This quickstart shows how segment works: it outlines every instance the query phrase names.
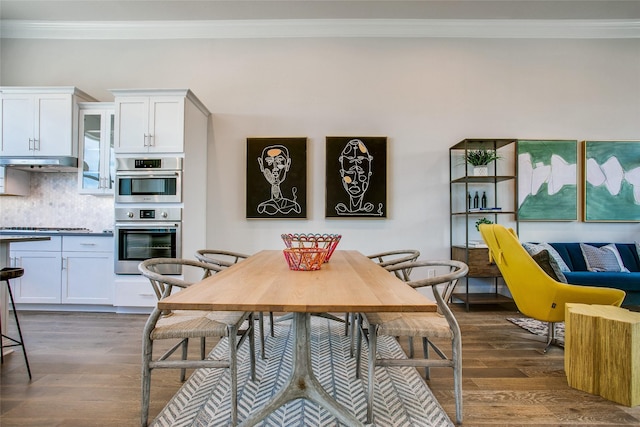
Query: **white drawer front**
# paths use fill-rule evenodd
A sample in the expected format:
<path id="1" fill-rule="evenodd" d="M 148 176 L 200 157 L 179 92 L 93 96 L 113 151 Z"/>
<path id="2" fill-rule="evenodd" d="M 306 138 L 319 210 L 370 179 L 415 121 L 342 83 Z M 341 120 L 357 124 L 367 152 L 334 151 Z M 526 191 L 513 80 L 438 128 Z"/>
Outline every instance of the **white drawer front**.
<path id="1" fill-rule="evenodd" d="M 116 280 L 114 306 L 143 307 L 155 307 L 157 300 L 150 283 L 144 278 L 144 282 L 137 280 Z"/>
<path id="2" fill-rule="evenodd" d="M 10 246 L 10 251 L 56 251 L 60 252 L 62 247 L 62 236 L 49 236 L 52 238 L 49 240 L 42 241 L 22 242 L 12 242 Z"/>
<path id="3" fill-rule="evenodd" d="M 63 251 L 84 251 L 107 252 L 114 252 L 114 242 L 113 237 L 79 236 L 63 236 Z"/>

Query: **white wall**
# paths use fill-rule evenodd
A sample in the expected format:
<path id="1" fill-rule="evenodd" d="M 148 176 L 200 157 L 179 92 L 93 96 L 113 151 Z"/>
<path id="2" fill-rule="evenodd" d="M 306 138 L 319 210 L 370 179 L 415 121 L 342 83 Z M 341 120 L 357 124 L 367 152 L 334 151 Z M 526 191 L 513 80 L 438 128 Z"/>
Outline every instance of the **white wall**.
<path id="1" fill-rule="evenodd" d="M 213 138 L 209 147 L 209 213 L 208 246 L 248 252 L 283 247 L 279 235 L 284 232 L 330 232 L 343 234 L 341 248 L 358 249 L 365 253 L 394 248 L 418 248 L 426 257 L 437 258 L 449 256 L 449 226 L 448 147 L 464 138 L 621 139 L 640 140 L 640 39 L 569 40 L 393 38 L 341 39 L 302 38 L 253 40 L 249 39 L 83 41 L 2 39 L 0 84 L 7 86 L 74 85 L 102 101 L 111 101 L 110 88 L 191 88 L 212 113 Z M 324 137 L 330 135 L 384 135 L 388 137 L 388 218 L 383 220 L 324 219 Z M 245 220 L 245 139 L 249 136 L 308 136 L 308 220 Z M 639 223 L 614 224 L 573 222 L 569 223 L 524 223 L 520 230 L 523 240 L 640 241 Z"/>

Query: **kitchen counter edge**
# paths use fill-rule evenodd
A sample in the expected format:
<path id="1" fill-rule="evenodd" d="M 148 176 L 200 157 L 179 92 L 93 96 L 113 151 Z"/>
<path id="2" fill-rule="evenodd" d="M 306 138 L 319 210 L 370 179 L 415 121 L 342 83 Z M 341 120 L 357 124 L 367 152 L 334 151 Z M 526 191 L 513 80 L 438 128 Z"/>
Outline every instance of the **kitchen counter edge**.
<path id="1" fill-rule="evenodd" d="M 14 237 L 28 237 L 47 236 L 51 237 L 56 236 L 80 236 L 103 237 L 113 237 L 115 233 L 111 232 L 21 232 L 17 233 L 14 231 L 6 230 L 8 231 L 0 231 L 0 236 L 5 237 L 9 236 Z"/>

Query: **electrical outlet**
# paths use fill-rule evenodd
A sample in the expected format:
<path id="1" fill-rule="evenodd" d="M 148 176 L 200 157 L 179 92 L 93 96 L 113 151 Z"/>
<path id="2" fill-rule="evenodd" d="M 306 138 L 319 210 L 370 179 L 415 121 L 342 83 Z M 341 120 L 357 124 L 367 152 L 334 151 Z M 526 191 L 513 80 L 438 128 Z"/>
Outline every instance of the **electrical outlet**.
<path id="1" fill-rule="evenodd" d="M 427 272 L 427 278 L 434 278 L 435 276 L 435 269 L 428 269 Z"/>

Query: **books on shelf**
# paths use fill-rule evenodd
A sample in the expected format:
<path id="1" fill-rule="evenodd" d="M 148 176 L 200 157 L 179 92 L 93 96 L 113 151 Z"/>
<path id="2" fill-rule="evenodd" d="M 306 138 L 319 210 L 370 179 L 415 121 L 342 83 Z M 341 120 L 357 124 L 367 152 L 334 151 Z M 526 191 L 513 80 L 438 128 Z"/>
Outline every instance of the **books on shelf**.
<path id="1" fill-rule="evenodd" d="M 482 240 L 469 240 L 467 246 L 470 248 L 486 248 L 488 247 L 486 243 Z"/>
<path id="2" fill-rule="evenodd" d="M 500 207 L 489 207 L 487 208 L 469 208 L 468 211 L 473 213 L 474 212 L 498 212 L 502 211 L 502 208 Z"/>

